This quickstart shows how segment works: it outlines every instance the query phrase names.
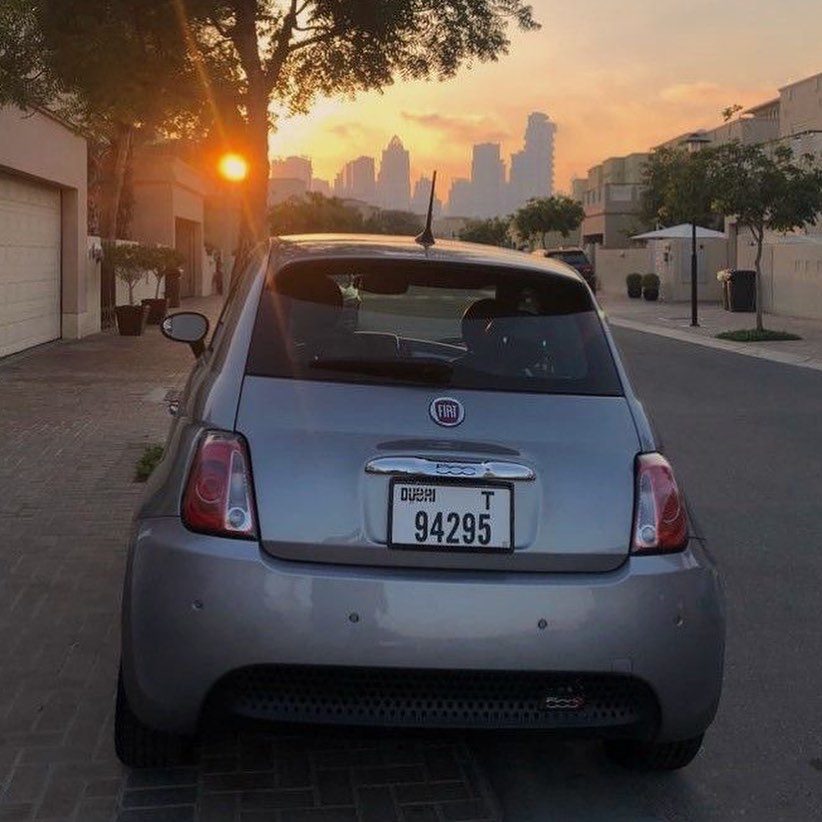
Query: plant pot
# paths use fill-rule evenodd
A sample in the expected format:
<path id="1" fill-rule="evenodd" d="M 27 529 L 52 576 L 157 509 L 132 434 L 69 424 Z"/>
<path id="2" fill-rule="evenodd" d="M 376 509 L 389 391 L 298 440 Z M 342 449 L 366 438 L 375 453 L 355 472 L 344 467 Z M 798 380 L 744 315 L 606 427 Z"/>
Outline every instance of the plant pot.
<path id="1" fill-rule="evenodd" d="M 629 286 L 627 291 L 629 298 L 636 299 L 641 297 L 643 292 L 641 286 L 633 287 Z"/>
<path id="2" fill-rule="evenodd" d="M 166 316 L 167 302 L 166 298 L 148 298 L 142 300 L 142 305 L 149 308 L 147 323 L 151 325 L 159 325 Z"/>
<path id="3" fill-rule="evenodd" d="M 659 290 L 657 289 L 643 288 L 642 295 L 646 301 L 657 301 L 659 294 Z"/>
<path id="4" fill-rule="evenodd" d="M 126 305 L 115 307 L 118 329 L 121 336 L 140 336 L 144 331 L 149 311 L 149 307 L 145 305 L 136 306 Z"/>

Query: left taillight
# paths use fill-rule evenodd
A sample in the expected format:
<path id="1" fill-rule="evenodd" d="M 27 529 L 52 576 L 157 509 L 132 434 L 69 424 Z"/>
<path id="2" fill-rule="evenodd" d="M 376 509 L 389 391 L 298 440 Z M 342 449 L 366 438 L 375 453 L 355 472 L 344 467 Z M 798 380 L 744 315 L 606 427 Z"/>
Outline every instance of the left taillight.
<path id="1" fill-rule="evenodd" d="M 253 491 L 247 447 L 241 436 L 225 432 L 207 432 L 201 437 L 182 500 L 182 520 L 190 530 L 208 534 L 256 540 L 257 532 Z"/>
<path id="2" fill-rule="evenodd" d="M 636 461 L 636 492 L 632 554 L 650 554 L 671 553 L 684 550 L 688 543 L 688 521 L 684 499 L 679 489 L 671 466 L 663 456 L 657 453 L 640 454 Z"/>

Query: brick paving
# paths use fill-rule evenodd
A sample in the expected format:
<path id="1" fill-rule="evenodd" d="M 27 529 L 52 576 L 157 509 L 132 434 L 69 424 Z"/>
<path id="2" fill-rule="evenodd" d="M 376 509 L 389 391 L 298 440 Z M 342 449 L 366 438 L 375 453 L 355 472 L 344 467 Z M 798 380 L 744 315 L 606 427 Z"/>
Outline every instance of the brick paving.
<path id="1" fill-rule="evenodd" d="M 133 482 L 134 466 L 146 444 L 163 441 L 169 423 L 163 396 L 182 387 L 192 360 L 187 349 L 164 340 L 155 328 L 139 339 L 105 334 L 70 343 L 60 343 L 0 361 L 0 705 L 0 821 L 43 819 L 175 822 L 223 820 L 272 820 L 279 822 L 441 822 L 497 819 L 496 805 L 468 744 L 457 736 L 346 732 L 330 729 L 208 729 L 192 767 L 153 771 L 130 771 L 119 764 L 113 752 L 113 708 L 119 648 L 119 604 L 129 522 L 143 487 Z M 210 300 L 186 303 L 215 315 L 219 305 Z"/>

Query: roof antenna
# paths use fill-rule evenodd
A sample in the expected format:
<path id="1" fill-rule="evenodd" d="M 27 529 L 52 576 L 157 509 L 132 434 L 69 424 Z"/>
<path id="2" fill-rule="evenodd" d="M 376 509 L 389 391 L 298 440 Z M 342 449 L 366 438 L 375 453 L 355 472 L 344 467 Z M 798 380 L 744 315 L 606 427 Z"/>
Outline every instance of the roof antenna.
<path id="1" fill-rule="evenodd" d="M 428 248 L 435 245 L 435 239 L 432 230 L 433 210 L 435 189 L 437 174 L 436 169 L 433 173 L 427 216 L 424 230 L 416 237 L 414 241 L 426 248 Z"/>

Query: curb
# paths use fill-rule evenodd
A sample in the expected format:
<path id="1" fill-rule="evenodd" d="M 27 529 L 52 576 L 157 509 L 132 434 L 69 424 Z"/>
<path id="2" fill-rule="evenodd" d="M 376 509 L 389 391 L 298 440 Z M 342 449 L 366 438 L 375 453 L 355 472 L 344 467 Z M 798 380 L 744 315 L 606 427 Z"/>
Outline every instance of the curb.
<path id="1" fill-rule="evenodd" d="M 609 325 L 663 337 L 754 358 L 813 370 L 822 371 L 822 361 L 808 356 L 786 352 L 780 352 L 769 349 L 753 348 L 757 343 L 740 343 L 696 335 L 690 332 L 676 329 L 671 329 L 616 317 L 608 317 L 606 311 L 606 319 Z"/>

